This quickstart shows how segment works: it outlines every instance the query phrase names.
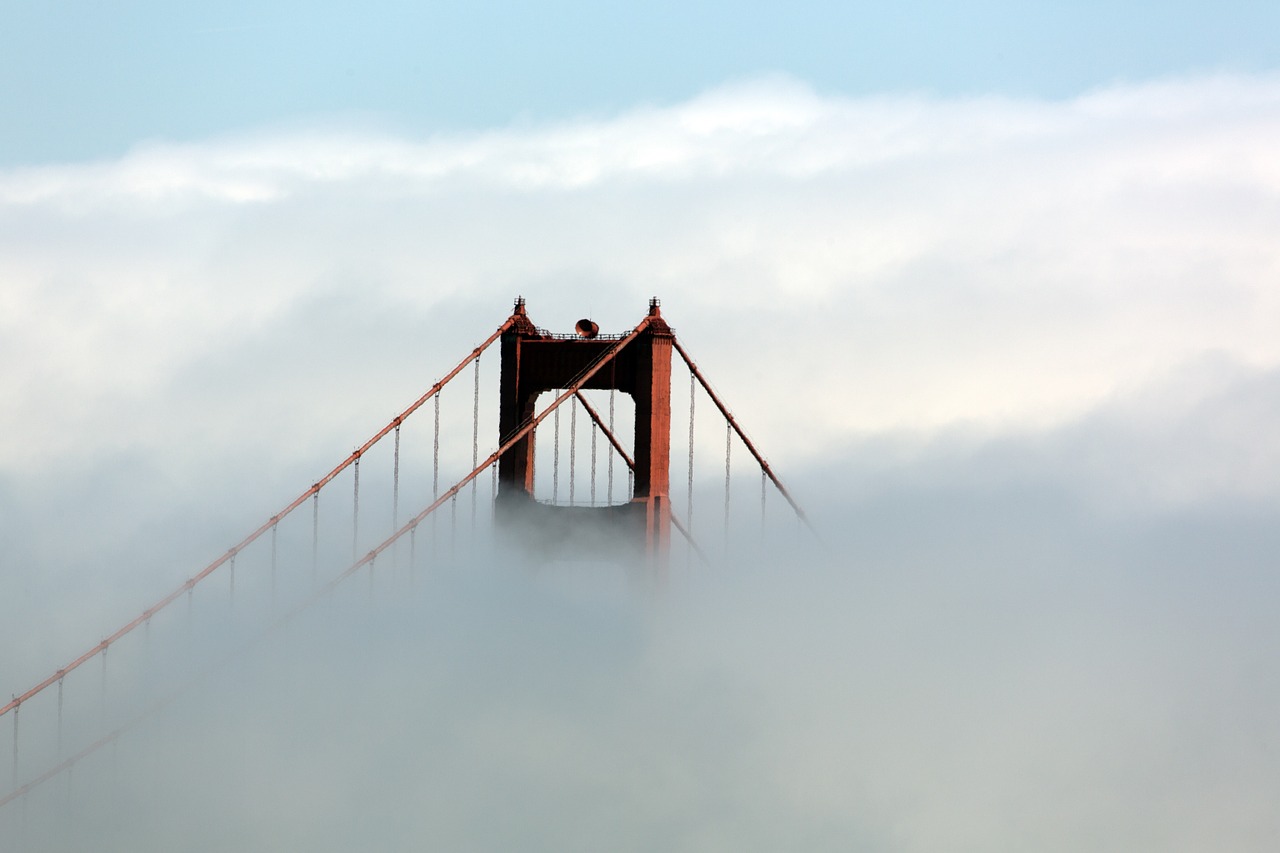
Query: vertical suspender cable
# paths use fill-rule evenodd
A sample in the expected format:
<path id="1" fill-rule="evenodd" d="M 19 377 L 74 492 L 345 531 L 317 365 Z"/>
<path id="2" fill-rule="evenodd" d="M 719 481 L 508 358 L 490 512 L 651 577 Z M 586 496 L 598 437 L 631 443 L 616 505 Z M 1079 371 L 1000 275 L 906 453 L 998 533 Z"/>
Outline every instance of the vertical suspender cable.
<path id="1" fill-rule="evenodd" d="M 409 564 L 410 580 L 411 586 L 415 576 L 416 564 L 416 533 L 418 525 L 415 523 L 410 530 L 409 559 Z"/>
<path id="2" fill-rule="evenodd" d="M 433 477 L 432 481 L 433 495 L 433 500 L 439 497 L 439 446 L 440 424 L 440 396 L 438 391 L 434 399 L 433 455 Z"/>
<path id="3" fill-rule="evenodd" d="M 358 553 L 358 533 L 359 511 L 359 498 L 360 494 L 359 485 L 360 463 L 360 457 L 357 457 L 354 462 L 353 487 L 353 529 L 352 558 L 353 562 L 357 559 Z"/>
<path id="4" fill-rule="evenodd" d="M 271 541 L 270 572 L 271 592 L 272 603 L 274 606 L 277 596 L 277 556 L 278 520 L 272 524 Z"/>
<path id="5" fill-rule="evenodd" d="M 64 678 L 60 677 L 58 680 L 58 688 L 57 705 L 58 709 L 57 728 L 57 759 L 61 762 L 63 751 L 63 718 L 64 696 Z"/>
<path id="6" fill-rule="evenodd" d="M 597 501 L 597 489 L 596 485 L 597 471 L 597 430 L 593 419 L 590 424 L 591 432 L 591 465 L 590 488 L 590 500 L 591 506 L 595 506 Z"/>
<path id="7" fill-rule="evenodd" d="M 306 499 L 356 461 L 357 457 L 392 431 L 401 419 L 415 411 L 431 397 L 437 395 L 442 387 L 482 353 L 484 349 L 508 331 L 516 321 L 514 315 L 467 356 L 450 373 L 410 406 L 404 413 L 377 433 L 352 456 L 345 459 L 326 476 L 288 505 L 280 515 L 287 515 L 304 503 Z M 127 623 L 109 637 L 108 642 L 113 642 L 139 627 L 149 615 L 175 602 L 184 590 L 189 590 L 223 565 L 227 559 L 225 555 L 216 559 L 142 615 Z M 24 701 L 51 686 L 56 680 L 56 673 L 23 694 L 0 706 L 0 716 L 17 707 L 20 699 Z M 246 547 L 266 533 L 272 522 L 268 521 L 253 531 L 237 547 Z M 67 665 L 66 671 L 74 670 L 99 653 L 96 646 Z M 468 475 L 468 482 L 475 475 Z"/>
<path id="8" fill-rule="evenodd" d="M 725 482 L 724 510 L 725 522 L 725 534 L 726 548 L 728 547 L 730 527 L 730 482 L 731 470 L 732 428 L 731 424 L 726 424 Z"/>
<path id="9" fill-rule="evenodd" d="M 686 523 L 689 531 L 693 533 L 693 506 L 694 466 L 695 406 L 696 402 L 695 389 L 695 379 L 691 372 L 690 377 L 689 406 L 688 456 Z"/>
<path id="10" fill-rule="evenodd" d="M 433 454 L 433 463 L 432 486 L 433 501 L 439 497 L 439 449 L 440 427 L 440 394 L 438 390 L 434 398 Z M 433 554 L 436 541 L 437 519 L 433 513 L 432 520 L 432 544 Z"/>
<path id="11" fill-rule="evenodd" d="M 558 407 L 554 410 L 553 417 L 553 461 L 552 484 L 552 503 L 558 503 L 558 473 L 560 446 L 560 408 Z"/>
<path id="12" fill-rule="evenodd" d="M 576 473 L 576 421 L 577 403 L 576 398 L 570 401 L 570 446 L 569 479 L 569 504 L 574 505 Z"/>
<path id="13" fill-rule="evenodd" d="M 401 424 L 397 423 L 394 432 L 393 470 L 392 533 L 399 528 L 398 519 L 399 495 L 400 466 Z M 398 542 L 392 553 L 392 564 L 393 578 L 398 566 Z"/>
<path id="14" fill-rule="evenodd" d="M 478 355 L 474 362 L 473 418 L 473 442 L 472 469 L 478 466 L 478 427 L 479 405 L 480 371 L 480 359 Z M 471 486 L 471 524 L 474 531 L 476 519 L 478 482 L 473 480 Z"/>
<path id="15" fill-rule="evenodd" d="M 611 451 L 608 456 L 607 467 L 607 493 L 608 503 L 612 506 L 613 500 L 613 482 L 614 452 Z M 615 419 L 614 418 L 616 389 L 610 387 L 608 418 L 608 428 L 611 435 L 614 434 Z"/>
<path id="16" fill-rule="evenodd" d="M 763 540 L 765 535 L 766 509 L 767 483 L 767 474 L 762 470 L 761 473 L 761 535 Z"/>
<path id="17" fill-rule="evenodd" d="M 317 582 L 318 574 L 318 512 L 319 490 L 317 483 L 316 491 L 313 493 L 312 500 L 313 518 L 311 568 L 312 583 L 313 588 Z"/>
<path id="18" fill-rule="evenodd" d="M 235 569 L 237 553 L 233 548 L 229 562 L 229 601 L 234 606 L 235 594 Z"/>
<path id="19" fill-rule="evenodd" d="M 100 655 L 101 660 L 100 701 L 100 722 L 105 722 L 106 716 L 107 684 L 107 647 L 103 647 L 102 651 Z"/>
<path id="20" fill-rule="evenodd" d="M 400 465 L 401 435 L 401 425 L 397 424 L 394 433 L 393 482 L 392 521 L 392 532 L 399 528 L 398 520 Z"/>
<path id="21" fill-rule="evenodd" d="M 752 455 L 779 492 L 795 512 L 801 525 L 808 528 L 820 542 L 821 541 L 802 509 L 774 473 L 767 462 L 748 437 L 737 424 L 732 414 L 712 389 L 688 354 L 677 340 L 673 340 L 673 347 L 685 362 L 691 372 L 697 379 L 710 398 L 726 419 L 731 429 L 736 431 L 748 453 Z"/>
<path id="22" fill-rule="evenodd" d="M 690 538 L 692 535 L 693 527 L 694 448 L 696 399 L 695 379 L 691 372 L 690 377 L 689 401 L 688 448 L 687 484 L 686 515 L 686 523 Z M 691 567 L 695 549 L 692 538 L 689 541 L 689 546 L 686 550 L 686 561 Z"/>
<path id="23" fill-rule="evenodd" d="M 14 706 L 13 717 L 13 726 L 12 730 L 13 738 L 12 763 L 12 787 L 16 788 L 18 786 L 19 752 L 19 721 L 20 705 Z"/>

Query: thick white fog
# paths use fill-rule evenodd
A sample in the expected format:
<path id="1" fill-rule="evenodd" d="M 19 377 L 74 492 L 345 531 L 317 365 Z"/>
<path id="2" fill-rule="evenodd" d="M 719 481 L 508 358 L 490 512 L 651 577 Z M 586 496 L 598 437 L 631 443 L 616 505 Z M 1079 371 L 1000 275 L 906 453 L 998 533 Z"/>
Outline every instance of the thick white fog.
<path id="1" fill-rule="evenodd" d="M 0 172 L 0 696 L 21 694 L 169 592 L 316 481 L 495 329 L 521 294 L 535 323 L 561 332 L 586 315 L 612 333 L 638 323 L 650 296 L 814 519 L 826 545 L 796 539 L 774 494 L 764 544 L 753 527 L 760 479 L 736 447 L 728 554 L 722 521 L 723 429 L 699 401 L 694 527 L 713 565 L 676 556 L 664 582 L 602 559 L 549 565 L 505 554 L 487 537 L 489 478 L 477 480 L 477 537 L 470 537 L 470 493 L 459 496 L 456 545 L 420 543 L 411 574 L 405 546 L 238 656 L 97 753 L 0 810 L 3 850 L 347 850 L 359 846 L 464 850 L 1273 850 L 1280 839 L 1276 590 L 1280 485 L 1280 202 L 1280 80 L 1217 76 L 1113 87 L 1067 101 L 825 97 L 785 79 L 712 91 L 688 103 L 561 125 L 403 140 L 346 128 L 142 146 L 120 160 Z M 62 756 L 218 662 L 311 590 L 310 508 L 281 523 L 274 591 L 263 541 L 238 560 L 234 600 L 224 571 L 107 654 L 66 677 Z M 21 708 L 16 771 L 11 717 L 0 720 L 0 797 L 58 761 L 55 689 Z M 339 572 L 352 556 L 351 479 L 322 492 L 319 577 Z M 390 450 L 383 442 L 363 469 L 358 553 L 391 531 Z M 430 411 L 405 424 L 400 520 L 429 500 Z M 470 386 L 446 389 L 441 480 L 470 468 Z M 674 436 L 673 499 L 685 513 L 687 438 Z M 687 425 L 687 375 L 675 370 L 676 433 Z M 498 436 L 490 398 L 481 408 L 481 454 Z M 482 357 L 482 382 L 495 380 L 496 350 Z"/>

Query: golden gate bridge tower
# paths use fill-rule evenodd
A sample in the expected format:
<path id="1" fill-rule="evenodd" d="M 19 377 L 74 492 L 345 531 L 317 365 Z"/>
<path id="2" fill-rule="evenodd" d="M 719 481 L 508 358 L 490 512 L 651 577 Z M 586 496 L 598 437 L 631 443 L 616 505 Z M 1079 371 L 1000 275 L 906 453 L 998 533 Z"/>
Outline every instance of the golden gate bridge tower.
<path id="1" fill-rule="evenodd" d="M 597 507 L 560 506 L 535 500 L 535 432 L 524 433 L 499 460 L 496 511 L 503 531 L 542 553 L 571 552 L 630 543 L 641 546 L 655 564 L 665 561 L 670 545 L 670 487 L 671 367 L 674 333 L 663 319 L 658 299 L 651 300 L 647 317 L 627 335 L 601 336 L 595 322 L 580 319 L 573 335 L 554 335 L 539 329 L 528 319 L 523 298 L 517 300 L 508 331 L 501 337 L 500 435 L 512 434 L 536 416 L 535 405 L 540 393 L 573 387 L 575 404 L 583 406 L 595 425 L 616 442 L 613 431 L 581 393 L 584 388 L 628 393 L 634 402 L 634 446 L 630 454 L 616 446 L 634 474 L 632 496 L 626 504 Z"/>
<path id="2" fill-rule="evenodd" d="M 8 787 L 0 774 L 0 849 L 12 849 L 7 832 L 53 779 L 69 779 L 73 768 L 91 762 L 221 667 L 210 664 L 194 678 L 185 670 L 138 680 L 137 673 L 156 665 L 155 645 L 166 643 L 166 660 L 182 660 L 202 608 L 242 627 L 250 609 L 258 614 L 252 641 L 217 654 L 230 661 L 362 572 L 373 586 L 375 568 L 408 571 L 448 556 L 466 521 L 458 499 L 469 495 L 472 536 L 486 532 L 528 558 L 639 562 L 658 578 L 667 573 L 674 531 L 685 543 L 689 563 L 729 554 L 736 535 L 730 518 L 745 519 L 758 544 L 770 518 L 813 532 L 803 512 L 668 325 L 656 297 L 638 324 L 623 333 L 602 334 L 593 320 L 580 320 L 572 333 L 552 333 L 534 324 L 521 297 L 509 317 L 440 379 L 334 467 L 235 543 L 105 637 L 25 688 L 19 684 L 1 684 L 0 724 L 11 726 Z M 708 483 L 702 485 L 698 529 L 694 527 L 695 447 L 717 449 L 723 447 L 723 501 L 720 513 L 707 511 Z M 497 441 L 486 455 L 481 450 L 482 356 L 497 343 Z M 578 413 L 583 414 L 590 454 L 589 501 L 575 497 Z M 710 402 L 711 435 L 695 436 L 695 412 Z M 614 462 L 625 468 L 628 486 L 621 500 L 614 500 Z M 673 394 L 673 364 L 687 368 L 687 394 Z M 597 439 L 603 447 L 607 488 L 597 490 Z M 629 399 L 630 422 L 615 419 L 615 397 Z M 672 453 L 673 422 L 687 416 L 679 425 L 684 459 Z M 458 417 L 443 420 L 441 401 L 447 387 Z M 684 494 L 673 496 L 671 472 L 684 468 Z M 694 540 L 704 529 L 723 542 L 707 549 Z M 566 502 L 560 499 L 562 455 L 567 457 Z M 461 435 L 470 438 L 470 459 L 463 459 Z M 114 687 L 107 653 L 121 672 Z M 479 511 L 484 490 L 493 511 Z M 769 514 L 768 495 L 782 496 Z M 570 449 L 562 454 L 564 420 Z M 746 450 L 734 468 L 734 447 Z M 416 454 L 403 446 L 421 438 Z M 551 449 L 539 453 L 538 437 Z"/>

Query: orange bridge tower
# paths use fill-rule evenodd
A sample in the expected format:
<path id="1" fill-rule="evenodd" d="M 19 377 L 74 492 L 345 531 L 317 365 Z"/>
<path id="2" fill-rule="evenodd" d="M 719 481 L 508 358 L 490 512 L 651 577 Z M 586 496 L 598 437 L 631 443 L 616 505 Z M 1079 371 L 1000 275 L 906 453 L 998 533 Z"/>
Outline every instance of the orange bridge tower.
<path id="1" fill-rule="evenodd" d="M 499 460 L 496 511 L 499 525 L 533 550 L 556 555 L 603 553 L 628 540 L 657 562 L 665 562 L 670 544 L 669 474 L 671 409 L 671 362 L 674 334 L 662 317 L 659 300 L 651 299 L 647 316 L 629 334 L 601 335 L 591 320 L 579 320 L 575 334 L 554 334 L 536 327 L 528 317 L 523 297 L 517 300 L 507 331 L 501 337 L 499 446 L 533 418 L 538 397 L 542 392 L 609 388 L 630 395 L 634 403 L 633 493 L 626 504 L 603 506 L 565 506 L 542 503 L 534 499 L 535 431 L 526 432 Z"/>

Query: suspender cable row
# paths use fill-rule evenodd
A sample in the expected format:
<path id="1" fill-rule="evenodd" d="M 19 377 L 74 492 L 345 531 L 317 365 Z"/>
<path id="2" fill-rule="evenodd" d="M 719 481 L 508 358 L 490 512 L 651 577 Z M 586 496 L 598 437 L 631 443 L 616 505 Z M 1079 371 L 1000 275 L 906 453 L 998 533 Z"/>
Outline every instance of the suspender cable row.
<path id="1" fill-rule="evenodd" d="M 305 492 L 239 542 L 233 550 L 243 549 L 266 533 L 277 520 L 286 517 L 357 460 L 364 451 L 371 447 L 392 431 L 399 422 L 413 413 L 433 396 L 437 396 L 442 388 L 512 326 L 513 320 L 509 318 L 446 375 L 421 396 L 394 420 L 388 424 Z M 168 606 L 227 562 L 229 557 L 225 554 L 203 568 L 179 587 L 112 634 L 101 644 L 90 649 L 59 670 L 64 673 L 69 673 L 142 624 L 155 613 Z M 17 708 L 20 703 L 53 685 L 59 676 L 55 673 L 21 695 L 16 696 L 0 708 L 0 717 Z"/>
<path id="2" fill-rule="evenodd" d="M 575 377 L 571 388 L 558 396 L 549 408 L 517 428 L 504 440 L 499 448 L 444 494 L 435 498 L 432 504 L 387 538 L 364 557 L 353 561 L 352 565 L 314 591 L 309 599 L 273 623 L 262 636 L 272 631 L 321 598 L 366 564 L 371 564 L 381 552 L 394 545 L 407 532 L 412 541 L 418 525 L 427 515 L 431 515 L 447 500 L 451 503 L 453 516 L 456 524 L 456 501 L 458 493 L 486 468 L 496 465 L 498 459 L 526 435 L 532 432 L 547 415 L 575 393 L 647 325 L 643 323 L 619 341 Z M 157 703 L 133 719 L 25 785 L 17 787 L 19 764 L 19 710 L 28 695 L 14 698 L 3 711 L 13 711 L 13 779 L 16 790 L 0 798 L 0 806 L 22 796 L 39 784 L 70 769 L 75 763 L 108 743 L 113 743 L 125 731 L 142 719 L 152 717 L 168 700 Z M 102 699 L 104 711 L 106 699 L 105 653 L 109 644 L 123 634 L 115 634 L 90 651 L 91 655 L 102 655 L 104 677 Z M 200 578 L 193 578 L 174 594 L 175 598 L 186 591 L 189 609 L 194 587 Z M 230 561 L 252 538 L 218 561 L 215 566 Z M 300 502 L 309 496 L 315 499 L 326 479 L 304 495 Z M 283 513 L 266 524 L 257 535 L 263 533 L 287 513 Z M 145 613 L 139 624 L 146 622 L 158 608 L 153 608 Z M 50 682 L 60 680 L 70 668 L 58 671 Z M 313 502 L 313 521 L 319 515 Z M 313 553 L 317 528 L 313 526 Z"/>
<path id="3" fill-rule="evenodd" d="M 57 673 L 58 695 L 57 747 L 60 758 L 63 751 L 64 675 L 94 655 L 101 656 L 101 690 L 100 713 L 104 721 L 107 713 L 107 652 L 111 644 L 140 624 L 150 625 L 150 617 L 186 591 L 189 616 L 192 608 L 194 586 L 215 569 L 226 563 L 231 604 L 235 604 L 235 574 L 239 551 L 270 530 L 270 584 L 273 605 L 278 595 L 279 521 L 310 497 L 312 504 L 312 586 L 318 585 L 318 511 L 320 491 L 345 467 L 351 466 L 353 478 L 352 555 L 353 569 L 368 561 L 372 588 L 376 557 L 387 544 L 394 543 L 405 530 L 399 520 L 400 490 L 401 416 L 369 443 L 358 449 L 328 476 L 317 482 L 301 497 L 208 567 L 189 580 L 172 595 L 143 613 L 141 617 L 106 639 L 99 645 Z M 472 529 L 476 526 L 478 514 L 478 484 L 474 479 L 486 466 L 491 468 L 493 494 L 496 500 L 498 485 L 497 461 L 509 447 L 509 440 L 483 465 L 479 456 L 479 426 L 480 354 L 504 329 L 500 329 L 491 340 L 479 347 L 452 373 L 409 409 L 410 413 L 430 398 L 433 404 L 432 507 L 414 520 L 409 528 L 411 561 L 414 555 L 417 523 L 447 499 L 450 503 L 450 550 L 456 545 L 458 518 L 458 491 L 469 484 L 471 491 L 471 513 Z M 453 378 L 468 362 L 473 362 L 473 432 L 472 473 L 442 496 L 439 483 L 441 423 L 440 396 L 444 383 Z M 610 388 L 607 427 L 581 396 L 580 391 L 589 373 L 612 361 L 617 352 L 647 324 L 641 324 L 636 330 L 610 349 L 598 363 L 583 371 L 575 381 L 576 387 L 567 390 L 544 412 L 516 429 L 527 434 L 535 433 L 539 422 L 550 412 L 554 412 L 556 432 L 553 460 L 553 501 L 558 498 L 559 426 L 559 405 L 570 402 L 569 505 L 576 507 L 576 415 L 579 401 L 592 413 L 589 488 L 591 506 L 598 506 L 601 499 L 598 480 L 598 443 L 600 434 L 606 434 L 618 449 L 614 434 L 616 389 Z M 363 452 L 389 431 L 394 432 L 392 508 L 393 535 L 363 561 L 359 559 L 360 470 Z M 768 484 L 771 480 L 796 511 L 798 518 L 807 525 L 807 520 L 701 375 L 677 342 L 676 348 L 690 367 L 689 432 L 687 475 L 688 528 L 673 520 L 675 525 L 689 538 L 691 532 L 694 500 L 693 483 L 695 468 L 695 422 L 697 385 L 700 381 L 726 418 L 724 509 L 724 529 L 727 549 L 730 535 L 733 436 L 735 431 L 761 466 L 760 516 L 762 529 L 768 513 L 767 500 Z M 47 681 L 0 708 L 0 715 L 13 710 L 13 771 L 16 784 L 19 767 L 18 711 L 23 701 L 51 685 Z M 613 453 L 607 449 L 607 501 L 611 505 L 614 497 L 613 470 Z M 628 466 L 628 498 L 635 493 L 634 463 Z M 117 694 L 113 694 L 113 714 L 119 715 L 119 698 L 124 688 L 117 683 Z M 286 528 L 286 548 L 293 541 Z M 256 569 L 256 560 L 251 560 L 250 569 Z"/>
<path id="4" fill-rule="evenodd" d="M 612 431 L 605 426 L 599 415 L 585 398 L 579 393 L 578 400 L 591 418 L 595 426 L 603 432 L 605 437 L 611 444 L 613 449 L 628 467 L 629 470 L 634 470 L 635 463 Z M 668 503 L 669 517 L 672 523 L 687 541 L 691 549 L 691 554 L 696 553 L 707 565 L 711 563 L 693 538 L 688 527 L 681 522 Z"/>
<path id="5" fill-rule="evenodd" d="M 742 429 L 727 407 L 715 392 L 679 341 L 675 339 L 672 343 L 675 350 L 685 362 L 693 375 L 728 422 L 730 430 L 736 432 L 749 453 L 755 458 L 761 469 L 792 508 L 803 525 L 807 527 L 816 538 L 817 532 L 809 521 L 803 510 L 781 482 L 765 459 Z"/>

